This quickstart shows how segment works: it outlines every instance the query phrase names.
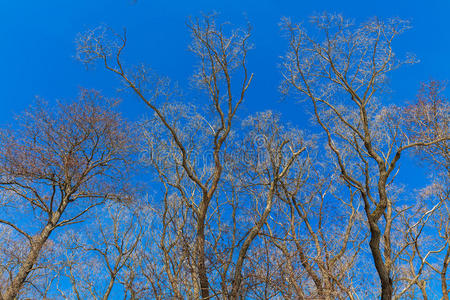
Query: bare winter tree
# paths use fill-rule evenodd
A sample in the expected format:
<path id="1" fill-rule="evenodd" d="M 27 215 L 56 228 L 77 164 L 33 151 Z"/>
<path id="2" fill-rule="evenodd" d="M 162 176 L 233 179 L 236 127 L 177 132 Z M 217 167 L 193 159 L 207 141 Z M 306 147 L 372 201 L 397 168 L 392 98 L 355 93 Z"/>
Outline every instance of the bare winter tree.
<path id="1" fill-rule="evenodd" d="M 277 256 L 279 263 L 273 269 L 279 269 L 279 275 L 270 274 L 269 278 L 262 278 L 263 282 L 273 282 L 273 288 L 279 291 L 284 299 L 315 297 L 326 299 L 354 299 L 362 294 L 363 288 L 358 284 L 359 276 L 365 272 L 359 269 L 355 277 L 356 265 L 364 265 L 364 259 L 361 255 L 365 238 L 362 228 L 363 224 L 359 207 L 358 196 L 350 187 L 342 183 L 337 175 L 322 169 L 334 170 L 332 165 L 321 165 L 320 173 L 317 165 L 302 166 L 302 175 L 282 183 L 282 189 L 279 196 L 282 200 L 277 207 L 277 212 L 267 224 L 268 235 L 268 245 L 274 249 L 266 252 Z M 324 178 L 322 174 L 329 175 Z"/>
<path id="2" fill-rule="evenodd" d="M 273 209 L 280 200 L 279 194 L 283 184 L 296 177 L 301 177 L 304 167 L 310 163 L 304 155 L 300 156 L 312 143 L 304 140 L 302 131 L 282 125 L 279 115 L 268 111 L 251 116 L 244 121 L 243 132 L 247 128 L 248 132 L 240 144 L 238 153 L 231 153 L 236 157 L 245 157 L 245 160 L 237 160 L 233 163 L 234 167 L 229 170 L 234 174 L 234 182 L 228 182 L 234 191 L 239 192 L 234 197 L 242 207 L 247 198 L 252 205 L 248 207 L 247 218 L 251 219 L 250 224 L 246 225 L 239 221 L 234 227 L 239 226 L 246 229 L 243 235 L 233 231 L 232 242 L 229 246 L 229 257 L 225 264 L 221 277 L 226 279 L 227 269 L 233 264 L 232 256 L 235 251 L 238 255 L 231 275 L 231 291 L 227 293 L 224 287 L 223 292 L 227 299 L 239 299 L 245 297 L 254 297 L 251 293 L 251 279 L 253 271 L 249 270 L 249 261 L 255 252 L 256 254 L 263 244 L 261 239 L 254 241 L 265 227 L 271 215 Z M 253 248 L 249 248 L 253 242 Z"/>
<path id="3" fill-rule="evenodd" d="M 58 228 L 80 222 L 84 214 L 107 199 L 123 198 L 121 187 L 125 186 L 124 176 L 126 171 L 127 156 L 130 149 L 130 133 L 126 125 L 114 108 L 114 101 L 103 98 L 97 92 L 83 90 L 78 101 L 69 104 L 59 103 L 54 109 L 41 100 L 19 117 L 16 126 L 12 129 L 2 131 L 0 153 L 0 187 L 3 199 L 1 224 L 4 231 L 7 226 L 15 232 L 16 238 L 12 241 L 20 250 L 2 265 L 2 293 L 0 298 L 11 299 L 18 297 L 25 286 L 34 284 L 31 280 L 35 271 L 39 269 L 47 247 L 52 247 L 51 233 Z"/>
<path id="4" fill-rule="evenodd" d="M 208 110 L 198 108 L 194 105 L 181 104 L 179 96 L 165 79 L 150 78 L 146 69 L 140 68 L 136 71 L 130 71 L 122 65 L 121 56 L 127 38 L 100 28 L 89 32 L 78 39 L 78 56 L 85 64 L 99 58 L 107 69 L 119 76 L 123 81 L 154 113 L 154 117 L 145 124 L 147 139 L 148 161 L 158 173 L 158 181 L 163 184 L 161 216 L 162 226 L 158 241 L 165 276 L 154 280 L 166 280 L 174 298 L 200 298 L 221 297 L 225 299 L 237 299 L 243 295 L 244 266 L 251 247 L 269 216 L 281 181 L 289 172 L 291 167 L 305 149 L 300 135 L 293 131 L 287 134 L 272 113 L 258 115 L 252 122 L 255 129 L 246 131 L 250 135 L 243 139 L 239 148 L 258 153 L 254 161 L 238 162 L 238 157 L 244 158 L 248 153 L 235 153 L 230 149 L 236 142 L 231 142 L 233 133 L 232 126 L 238 109 L 243 101 L 252 78 L 247 72 L 246 59 L 250 34 L 247 29 L 230 30 L 224 25 L 216 25 L 213 17 L 206 17 L 203 21 L 195 20 L 189 24 L 193 39 L 190 49 L 201 60 L 193 79 L 194 86 L 205 92 L 208 98 Z M 251 208 L 254 212 L 248 215 L 244 223 L 241 210 Z M 259 148 L 254 150 L 254 140 L 258 135 L 263 141 Z M 262 167 L 258 151 L 263 152 L 268 162 Z M 244 202 L 245 198 L 258 205 L 250 206 Z M 240 172 L 241 179 L 234 176 L 233 172 Z M 157 103 L 161 98 L 165 100 L 163 104 Z M 107 38 L 112 34 L 113 40 Z"/>
<path id="5" fill-rule="evenodd" d="M 246 30 L 230 31 L 227 35 L 223 26 L 217 26 L 212 18 L 206 17 L 203 22 L 196 20 L 190 23 L 193 40 L 191 47 L 192 52 L 200 59 L 200 65 L 194 77 L 195 84 L 206 92 L 213 110 L 213 119 L 204 122 L 212 128 L 207 143 L 210 148 L 214 162 L 212 168 L 205 174 L 198 174 L 189 158 L 189 149 L 183 140 L 183 134 L 156 103 L 157 98 L 171 93 L 166 82 L 157 78 L 150 87 L 148 70 L 141 66 L 134 71 L 130 71 L 122 65 L 121 55 L 126 43 L 126 36 L 113 35 L 113 40 L 108 40 L 107 34 L 112 32 L 101 28 L 96 29 L 81 36 L 78 41 L 78 56 L 85 64 L 97 59 L 103 62 L 106 68 L 120 77 L 127 88 L 131 89 L 156 115 L 176 147 L 181 160 L 181 164 L 183 171 L 200 194 L 192 208 L 195 216 L 195 249 L 194 253 L 196 278 L 194 282 L 194 297 L 210 298 L 210 290 L 206 264 L 205 241 L 205 226 L 208 209 L 215 194 L 223 173 L 223 166 L 220 156 L 222 150 L 225 146 L 232 128 L 232 122 L 251 82 L 252 76 L 247 73 L 246 58 L 249 47 L 248 40 L 251 34 Z"/>
<path id="6" fill-rule="evenodd" d="M 206 236 L 207 268 L 210 280 L 210 288 L 216 297 L 226 299 L 235 299 L 245 296 L 248 285 L 247 261 L 257 246 L 251 246 L 264 226 L 276 201 L 280 181 L 291 173 L 305 147 L 300 132 L 293 130 L 288 130 L 279 124 L 279 118 L 271 112 L 265 112 L 245 120 L 242 131 L 247 133 L 241 138 L 234 137 L 234 146 L 228 147 L 223 157 L 225 163 L 224 176 L 219 185 L 217 195 L 211 205 L 212 212 L 207 215 Z M 182 170 L 181 162 L 176 146 L 162 134 L 161 128 L 153 121 L 145 125 L 146 147 L 151 153 L 147 160 L 157 172 L 159 181 L 163 184 L 163 203 L 157 207 L 162 226 L 159 234 L 152 236 L 159 246 L 160 267 L 165 275 L 154 279 L 163 290 L 171 290 L 174 297 L 181 297 L 195 298 L 195 283 L 196 277 L 195 250 L 191 245 L 195 238 L 195 217 L 191 208 L 196 206 L 196 190 Z M 201 151 L 201 142 L 209 131 L 197 114 L 192 115 L 194 111 L 185 109 L 176 113 L 177 119 L 186 118 L 182 123 L 189 125 L 184 128 L 184 132 L 191 142 L 186 141 L 190 159 L 198 174 L 205 174 L 211 167 L 210 152 Z M 158 289 L 158 295 L 167 294 Z"/>
<path id="7" fill-rule="evenodd" d="M 250 28 L 233 28 L 228 24 L 217 24 L 215 15 L 189 20 L 188 26 L 192 36 L 191 50 L 198 60 L 187 95 L 175 84 L 142 65 L 135 67 L 125 64 L 127 36 L 102 27 L 88 31 L 77 38 L 77 57 L 88 66 L 98 61 L 149 109 L 143 120 L 132 130 L 117 112 L 116 101 L 106 99 L 94 91 L 83 90 L 79 100 L 73 103 L 60 103 L 53 108 L 41 101 L 18 118 L 16 127 L 0 131 L 0 299 L 36 298 L 93 299 L 370 299 L 448 298 L 448 267 L 450 262 L 449 181 L 449 105 L 444 93 L 445 83 L 436 81 L 424 83 L 414 103 L 392 105 L 387 97 L 389 73 L 403 65 L 415 63 L 414 57 L 399 59 L 391 48 L 397 37 L 409 27 L 409 23 L 399 19 L 373 19 L 358 25 L 338 15 L 324 14 L 311 18 L 311 25 L 300 26 L 286 19 L 283 23 L 290 47 L 282 62 L 282 92 L 308 101 L 314 127 L 310 135 L 283 120 L 279 114 L 269 111 L 243 116 L 241 109 L 254 76 L 247 71 L 247 54 L 250 49 Z M 403 161 L 425 165 L 429 169 L 426 187 L 413 188 L 396 176 Z M 148 181 L 146 187 L 130 179 L 132 170 Z M 149 194 L 136 196 L 131 190 L 137 186 Z M 133 152 L 137 146 L 141 150 L 139 159 Z M 54 237 L 53 231 L 66 231 Z"/>
<path id="8" fill-rule="evenodd" d="M 392 275 L 395 262 L 395 256 L 392 241 L 393 223 L 396 217 L 396 202 L 392 192 L 395 176 L 398 171 L 398 161 L 405 150 L 436 145 L 449 139 L 448 132 L 435 131 L 430 135 L 417 136 L 414 140 L 403 125 L 400 107 L 386 106 L 381 99 L 385 94 L 387 78 L 388 74 L 402 65 L 413 63 L 414 58 L 398 59 L 393 52 L 392 44 L 396 37 L 409 27 L 407 22 L 397 19 L 382 20 L 374 19 L 360 25 L 356 25 L 339 15 L 324 14 L 311 19 L 316 32 L 311 35 L 303 28 L 286 20 L 285 25 L 289 38 L 289 50 L 285 57 L 283 68 L 286 88 L 291 88 L 300 95 L 309 99 L 312 105 L 314 118 L 325 134 L 328 147 L 335 159 L 345 182 L 359 193 L 363 202 L 370 235 L 369 246 L 381 285 L 381 299 L 392 299 L 394 291 Z"/>
<path id="9" fill-rule="evenodd" d="M 433 275 L 437 273 L 440 277 L 441 287 L 441 295 L 435 290 L 431 290 L 431 297 L 441 297 L 448 300 L 447 275 L 447 269 L 450 261 L 449 240 L 449 207 L 448 209 L 450 168 L 449 142 L 447 138 L 427 147 L 417 147 L 415 155 L 428 164 L 431 183 L 420 192 L 421 200 L 416 218 L 410 216 L 404 219 L 405 227 L 404 231 L 405 244 L 414 246 L 408 251 L 407 264 L 408 275 L 404 274 L 401 278 L 405 283 L 398 295 L 400 297 L 405 294 L 412 295 L 414 286 L 418 287 L 424 299 L 428 298 L 427 288 L 437 280 Z M 434 80 L 422 84 L 415 103 L 409 106 L 404 112 L 403 116 L 408 129 L 408 134 L 413 141 L 418 141 L 426 139 L 430 140 L 449 135 L 450 111 L 448 100 L 444 95 L 446 83 Z"/>
<path id="10" fill-rule="evenodd" d="M 147 209 L 134 203 L 128 204 L 113 202 L 109 202 L 104 206 L 96 209 L 90 221 L 85 222 L 79 231 L 68 231 L 59 239 L 60 251 L 58 262 L 59 281 L 63 284 L 58 284 L 57 290 L 64 299 L 108 299 L 112 295 L 123 295 L 122 298 L 129 299 L 142 299 L 146 294 L 146 281 L 140 273 L 140 266 L 138 257 L 142 252 L 140 248 L 143 235 L 145 219 L 149 217 Z M 64 278 L 68 278 L 70 288 L 64 288 Z"/>

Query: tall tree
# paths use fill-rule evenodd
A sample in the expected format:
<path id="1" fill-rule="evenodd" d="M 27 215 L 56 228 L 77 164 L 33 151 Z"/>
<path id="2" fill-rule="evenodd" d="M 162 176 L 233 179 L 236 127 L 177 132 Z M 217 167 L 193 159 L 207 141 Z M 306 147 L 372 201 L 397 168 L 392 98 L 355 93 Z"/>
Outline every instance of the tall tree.
<path id="1" fill-rule="evenodd" d="M 249 29 L 230 29 L 225 25 L 216 25 L 214 17 L 207 16 L 202 20 L 193 20 L 188 24 L 193 40 L 189 49 L 200 59 L 200 64 L 193 76 L 193 85 L 207 95 L 208 110 L 189 104 L 181 103 L 181 97 L 166 79 L 149 75 L 149 70 L 142 67 L 132 72 L 122 64 L 121 55 L 126 43 L 126 35 L 120 36 L 105 28 L 98 28 L 81 35 L 78 41 L 78 57 L 86 64 L 99 59 L 106 68 L 121 78 L 127 88 L 131 89 L 154 113 L 154 118 L 149 121 L 144 132 L 147 142 L 146 149 L 151 149 L 148 161 L 155 169 L 164 188 L 163 197 L 162 231 L 159 243 L 163 254 L 162 263 L 175 298 L 191 297 L 209 299 L 212 294 L 228 299 L 238 299 L 242 294 L 243 268 L 251 246 L 263 227 L 271 211 L 281 179 L 287 176 L 291 167 L 305 149 L 301 137 L 285 130 L 273 113 L 261 114 L 252 119 L 255 129 L 244 129 L 249 135 L 240 142 L 232 139 L 238 129 L 235 122 L 238 109 L 244 100 L 253 76 L 247 72 L 247 56 L 250 34 Z M 251 214 L 252 221 L 246 223 L 246 232 L 237 227 L 242 216 L 236 214 L 239 207 L 244 205 L 243 198 L 265 204 L 257 209 L 257 214 Z M 259 160 L 242 162 L 246 153 L 232 151 L 234 145 L 254 152 L 254 140 L 257 135 L 264 141 L 255 152 L 262 151 L 268 161 L 262 167 Z M 217 277 L 221 280 L 211 283 L 209 277 Z M 187 269 L 191 279 L 187 280 L 183 271 Z M 240 172 L 242 178 L 234 177 L 232 172 Z M 229 241 L 224 240 L 225 236 L 230 237 Z M 226 230 L 227 225 L 234 230 Z"/>
<path id="2" fill-rule="evenodd" d="M 107 199 L 123 199 L 123 191 L 128 153 L 131 148 L 129 128 L 113 107 L 115 102 L 104 98 L 94 91 L 82 90 L 79 100 L 72 103 L 59 103 L 54 109 L 40 100 L 25 113 L 20 116 L 14 128 L 2 131 L 0 138 L 0 188 L 7 202 L 1 208 L 3 212 L 0 223 L 10 227 L 21 237 L 20 242 L 24 252 L 12 271 L 6 266 L 3 272 L 7 271 L 10 275 L 7 286 L 2 292 L 3 299 L 16 299 L 30 274 L 34 271 L 44 249 L 49 243 L 50 235 L 55 229 L 79 222 L 82 216 L 92 208 L 101 204 Z"/>
<path id="3" fill-rule="evenodd" d="M 431 135 L 424 135 L 415 140 L 410 138 L 400 115 L 401 107 L 389 106 L 381 100 L 385 94 L 388 76 L 390 72 L 405 64 L 414 63 L 414 58 L 399 59 L 394 53 L 392 46 L 396 37 L 410 27 L 408 22 L 398 19 L 380 20 L 376 19 L 357 25 L 339 15 L 325 14 L 312 18 L 312 24 L 315 30 L 313 35 L 302 27 L 286 20 L 285 25 L 289 38 L 289 50 L 284 59 L 283 72 L 285 87 L 310 100 L 315 120 L 325 134 L 328 147 L 335 159 L 345 182 L 359 192 L 363 202 L 370 235 L 369 244 L 373 259 L 380 281 L 382 299 L 392 299 L 394 291 L 392 275 L 395 257 L 391 238 L 396 211 L 394 198 L 391 191 L 401 155 L 408 149 L 431 146 L 448 140 L 449 136 L 448 132 L 435 132 Z"/>

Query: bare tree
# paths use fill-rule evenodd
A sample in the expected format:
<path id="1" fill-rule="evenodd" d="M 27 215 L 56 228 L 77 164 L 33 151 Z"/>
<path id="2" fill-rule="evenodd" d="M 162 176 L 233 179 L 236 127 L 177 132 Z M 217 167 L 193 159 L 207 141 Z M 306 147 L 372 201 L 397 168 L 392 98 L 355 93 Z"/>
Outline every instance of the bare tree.
<path id="1" fill-rule="evenodd" d="M 19 117 L 17 125 L 14 129 L 1 131 L 0 166 L 1 177 L 0 189 L 8 200 L 8 204 L 2 207 L 3 215 L 9 219 L 1 218 L 0 223 L 11 228 L 23 238 L 19 241 L 24 252 L 16 269 L 12 270 L 7 285 L 2 294 L 3 299 L 15 299 L 34 270 L 43 250 L 49 243 L 49 237 L 55 229 L 79 222 L 84 214 L 107 199 L 114 199 L 123 192 L 119 188 L 125 185 L 124 177 L 127 154 L 131 148 L 129 143 L 131 135 L 125 123 L 113 109 L 114 102 L 102 97 L 96 92 L 83 90 L 78 101 L 69 104 L 59 103 L 53 110 L 42 101 L 38 101 L 35 106 Z"/>
<path id="2" fill-rule="evenodd" d="M 87 298 L 98 299 L 109 299 L 114 288 L 120 285 L 120 289 L 116 288 L 115 296 L 119 294 L 121 289 L 126 300 L 130 291 L 130 299 L 137 299 L 138 295 L 142 296 L 145 291 L 135 286 L 132 281 L 136 282 L 137 272 L 140 266 L 136 261 L 144 229 L 144 215 L 148 218 L 148 210 L 135 204 L 126 204 L 114 202 L 110 202 L 93 212 L 93 216 L 89 222 L 85 222 L 83 228 L 78 232 L 68 231 L 61 239 L 60 245 L 61 249 L 59 275 L 60 279 L 67 277 L 71 284 L 71 292 L 58 286 L 61 296 L 66 299 L 83 299 Z M 131 278 L 133 272 L 135 277 Z"/>
<path id="3" fill-rule="evenodd" d="M 421 212 L 415 220 L 411 217 L 403 219 L 406 224 L 404 232 L 409 244 L 415 245 L 410 251 L 408 262 L 410 276 L 403 277 L 408 283 L 398 295 L 399 296 L 407 292 L 412 285 L 418 285 L 424 298 L 427 298 L 426 286 L 434 279 L 431 273 L 426 278 L 422 279 L 422 273 L 436 272 L 440 277 L 442 297 L 448 299 L 447 277 L 446 275 L 449 262 L 450 251 L 449 244 L 449 212 L 448 208 L 450 168 L 449 142 L 447 138 L 427 147 L 416 147 L 416 156 L 426 162 L 430 176 L 431 183 L 421 191 L 421 209 L 415 210 Z M 426 139 L 430 140 L 449 135 L 450 111 L 448 100 L 444 95 L 446 83 L 434 80 L 422 84 L 415 102 L 406 109 L 403 115 L 404 120 L 407 126 L 408 134 L 413 141 L 418 141 Z M 433 296 L 439 296 L 434 292 Z"/>
<path id="4" fill-rule="evenodd" d="M 448 267 L 450 256 L 448 205 L 449 165 L 449 101 L 443 96 L 444 84 L 436 81 L 425 82 L 414 104 L 392 105 L 385 100 L 389 73 L 402 65 L 416 62 L 414 58 L 399 59 L 391 49 L 396 37 L 409 27 L 409 23 L 398 19 L 381 20 L 373 19 L 358 26 L 338 15 L 325 14 L 312 18 L 313 34 L 286 19 L 284 23 L 290 46 L 282 65 L 282 91 L 309 101 L 314 124 L 322 132 L 311 136 L 287 123 L 279 115 L 269 110 L 244 117 L 240 111 L 253 77 L 247 70 L 247 54 L 250 49 L 250 28 L 233 28 L 227 24 L 217 24 L 215 15 L 190 20 L 188 24 L 192 37 L 191 50 L 199 62 L 191 79 L 193 100 L 188 99 L 177 85 L 142 65 L 131 67 L 125 64 L 126 35 L 101 27 L 89 31 L 77 38 L 78 58 L 88 66 L 97 61 L 119 79 L 124 89 L 132 92 L 151 112 L 132 130 L 115 110 L 116 102 L 103 98 L 96 92 L 83 90 L 79 101 L 72 104 L 60 103 L 54 110 L 41 101 L 18 119 L 19 127 L 2 131 L 0 135 L 0 213 L 0 295 L 2 299 L 26 298 L 105 299 L 116 297 L 136 299 L 365 299 L 379 296 L 383 299 L 434 298 L 442 293 L 430 289 L 440 282 L 443 298 L 448 299 Z M 430 184 L 422 190 L 409 190 L 396 176 L 406 149 L 412 158 L 430 167 Z M 142 184 L 128 179 L 131 161 L 139 174 L 146 174 L 150 187 L 146 196 L 131 196 L 129 190 Z M 74 229 L 51 239 L 51 232 L 68 224 Z M 135 146 L 140 148 L 139 164 L 130 153 Z"/>
<path id="5" fill-rule="evenodd" d="M 233 141 L 234 146 L 229 146 L 224 154 L 224 177 L 219 184 L 217 195 L 211 205 L 211 213 L 207 214 L 206 231 L 206 246 L 208 274 L 211 279 L 210 288 L 216 297 L 227 299 L 236 299 L 243 296 L 248 285 L 247 272 L 244 268 L 253 251 L 251 247 L 268 218 L 274 204 L 277 200 L 277 192 L 281 180 L 290 174 L 292 166 L 298 165 L 299 156 L 306 148 L 299 131 L 285 129 L 276 115 L 271 112 L 266 112 L 251 117 L 245 121 L 241 132 L 246 132 L 242 138 L 234 136 Z M 181 166 L 182 162 L 172 141 L 166 138 L 157 122 L 150 121 L 145 123 L 146 148 L 150 152 L 147 160 L 158 174 L 157 180 L 163 184 L 163 204 L 156 207 L 162 226 L 159 234 L 153 237 L 158 241 L 160 262 L 165 275 L 154 280 L 161 287 L 166 282 L 171 285 L 162 290 L 171 290 L 175 297 L 195 298 L 195 283 L 196 277 L 195 250 L 191 245 L 195 238 L 195 218 L 192 214 L 192 207 L 196 206 L 196 188 L 189 181 Z M 202 149 L 202 142 L 209 130 L 192 108 L 179 110 L 184 106 L 177 105 L 171 113 L 179 122 L 183 117 L 184 133 L 191 140 L 186 142 L 189 158 L 197 173 L 204 176 L 211 168 L 213 162 L 208 151 Z"/>
<path id="6" fill-rule="evenodd" d="M 206 17 L 202 22 L 195 20 L 191 22 L 189 26 L 193 35 L 192 51 L 200 60 L 200 66 L 194 77 L 195 84 L 206 92 L 214 111 L 214 120 L 205 121 L 212 127 L 208 142 L 212 153 L 214 163 L 212 169 L 202 177 L 194 169 L 188 155 L 189 150 L 183 142 L 182 134 L 165 114 L 155 101 L 159 96 L 172 92 L 167 90 L 166 82 L 156 79 L 156 86 L 149 87 L 148 69 L 141 67 L 133 71 L 128 71 L 123 65 L 120 56 L 126 44 L 126 36 L 113 35 L 114 40 L 107 40 L 107 34 L 112 32 L 101 28 L 96 29 L 81 36 L 78 41 L 78 56 L 85 64 L 100 58 L 106 68 L 120 77 L 127 88 L 131 89 L 155 114 L 173 141 L 181 158 L 181 165 L 188 178 L 196 187 L 201 194 L 200 198 L 192 208 L 194 212 L 196 225 L 195 234 L 195 266 L 199 285 L 194 283 L 195 297 L 210 298 L 210 291 L 206 264 L 205 241 L 205 224 L 209 206 L 215 194 L 222 176 L 223 167 L 220 154 L 232 129 L 232 122 L 250 84 L 252 76 L 247 73 L 246 58 L 249 47 L 248 42 L 250 34 L 247 30 L 238 30 L 232 31 L 227 35 L 223 26 L 217 26 L 212 18 Z"/>
<path id="7" fill-rule="evenodd" d="M 294 128 L 290 128 L 281 124 L 280 116 L 269 111 L 253 115 L 246 119 L 243 125 L 250 130 L 237 149 L 241 149 L 231 155 L 239 157 L 246 157 L 246 160 L 236 160 L 230 171 L 239 178 L 236 182 L 230 182 L 230 186 L 239 192 L 236 197 L 241 204 L 247 196 L 254 204 L 248 208 L 252 211 L 248 215 L 252 220 L 245 233 L 240 236 L 233 235 L 233 242 L 230 246 L 230 257 L 225 265 L 223 277 L 225 277 L 228 267 L 232 262 L 232 255 L 234 251 L 238 252 L 231 281 L 231 291 L 227 293 L 225 288 L 223 292 L 230 299 L 241 299 L 244 295 L 241 289 L 248 290 L 249 283 L 242 284 L 244 276 L 250 277 L 249 270 L 244 270 L 244 263 L 253 252 L 258 252 L 262 244 L 262 240 L 255 242 L 256 237 L 260 234 L 268 222 L 273 208 L 280 200 L 280 191 L 287 182 L 291 183 L 292 178 L 301 177 L 304 167 L 309 164 L 308 159 L 300 155 L 311 145 L 311 141 L 305 141 L 302 132 Z M 252 242 L 254 250 L 249 249 Z"/>
<path id="8" fill-rule="evenodd" d="M 175 298 L 211 298 L 211 290 L 214 296 L 229 299 L 237 299 L 243 295 L 244 266 L 251 246 L 264 226 L 276 199 L 280 183 L 305 148 L 298 131 L 286 132 L 272 113 L 261 114 L 251 120 L 254 127 L 242 141 L 230 142 L 233 134 L 232 125 L 238 109 L 243 100 L 252 78 L 247 72 L 246 61 L 250 32 L 242 29 L 230 30 L 224 25 L 217 26 L 212 17 L 206 17 L 201 23 L 198 19 L 189 23 L 193 39 L 190 50 L 201 60 L 193 79 L 194 86 L 206 92 L 210 111 L 199 109 L 194 105 L 181 104 L 179 96 L 165 79 L 150 76 L 145 67 L 131 72 L 122 65 L 121 55 L 127 39 L 101 28 L 88 32 L 78 39 L 78 56 L 85 64 L 99 58 L 107 69 L 121 77 L 126 87 L 134 91 L 154 113 L 154 119 L 149 120 L 146 126 L 147 146 L 150 150 L 148 160 L 157 172 L 159 180 L 163 185 L 162 229 L 159 239 L 159 245 L 165 276 L 156 280 L 166 279 Z M 245 222 L 241 211 L 246 209 L 254 210 Z M 243 162 L 238 159 L 247 157 L 250 150 L 257 156 Z M 263 141 L 255 150 L 254 140 L 257 136 Z M 232 144 L 238 142 L 241 151 L 233 152 Z M 245 197 L 257 204 L 249 206 L 244 202 Z M 260 155 L 267 160 L 261 166 Z M 162 98 L 166 101 L 162 105 L 157 102 Z M 241 178 L 234 176 L 237 171 Z"/>
<path id="9" fill-rule="evenodd" d="M 282 276 L 288 279 L 284 285 L 278 284 L 278 288 L 282 288 L 282 294 L 286 300 L 295 297 L 317 297 L 327 299 L 354 299 L 361 291 L 354 282 L 354 270 L 361 261 L 362 244 L 365 240 L 358 200 L 358 195 L 347 185 L 342 183 L 336 174 L 320 171 L 330 176 L 324 177 L 319 172 L 316 165 L 303 170 L 305 176 L 296 179 L 295 184 L 284 183 L 280 197 L 283 201 L 279 208 L 279 217 L 273 219 L 272 224 L 268 224 L 268 233 L 271 238 L 270 243 L 280 251 Z M 332 171 L 334 166 L 328 166 Z"/>
<path id="10" fill-rule="evenodd" d="M 315 119 L 326 135 L 327 144 L 340 169 L 341 175 L 347 184 L 359 192 L 362 199 L 370 233 L 369 244 L 374 263 L 380 279 L 382 299 L 392 299 L 394 291 L 392 276 L 394 260 L 391 236 L 393 223 L 395 218 L 395 205 L 391 193 L 399 159 L 405 150 L 414 148 L 435 145 L 449 139 L 448 132 L 435 132 L 430 136 L 422 136 L 417 139 L 411 139 L 403 125 L 399 107 L 387 106 L 380 100 L 386 89 L 387 75 L 402 65 L 414 62 L 414 58 L 398 59 L 393 52 L 392 44 L 396 37 L 410 26 L 407 22 L 397 19 L 389 19 L 385 21 L 374 19 L 360 25 L 356 25 L 339 15 L 325 14 L 312 18 L 312 23 L 316 30 L 314 35 L 308 34 L 305 29 L 286 20 L 285 25 L 289 38 L 289 50 L 285 57 L 283 68 L 283 74 L 287 88 L 291 88 L 300 95 L 310 99 Z"/>

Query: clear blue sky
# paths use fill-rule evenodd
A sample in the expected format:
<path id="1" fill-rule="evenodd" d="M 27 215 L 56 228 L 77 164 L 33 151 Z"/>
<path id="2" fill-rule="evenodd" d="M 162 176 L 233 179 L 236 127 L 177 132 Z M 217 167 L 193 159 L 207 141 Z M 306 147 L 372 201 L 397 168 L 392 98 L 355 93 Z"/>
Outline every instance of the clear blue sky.
<path id="1" fill-rule="evenodd" d="M 361 21 L 372 16 L 386 17 L 397 16 L 410 19 L 414 27 L 399 40 L 397 50 L 414 52 L 421 60 L 420 64 L 397 73 L 393 80 L 392 87 L 397 93 L 400 100 L 413 97 L 420 81 L 433 77 L 437 79 L 450 79 L 450 1 L 442 0 L 420 1 L 281 1 L 268 0 L 252 1 L 205 1 L 186 1 L 140 0 L 136 3 L 131 0 L 90 0 L 66 1 L 46 0 L 10 1 L 2 0 L 0 7 L 0 33 L 2 44 L 0 48 L 1 82 L 0 96 L 2 107 L 0 114 L 2 122 L 11 118 L 11 113 L 23 110 L 37 94 L 49 100 L 74 97 L 79 86 L 102 89 L 106 94 L 114 95 L 113 87 L 117 82 L 99 70 L 88 73 L 74 58 L 74 39 L 77 33 L 100 24 L 106 24 L 118 30 L 124 27 L 128 29 L 130 53 L 136 61 L 144 61 L 152 66 L 159 72 L 166 74 L 182 83 L 190 74 L 193 60 L 186 48 L 190 39 L 185 26 L 187 17 L 214 10 L 221 13 L 222 17 L 238 24 L 245 14 L 254 27 L 254 42 L 256 47 L 249 57 L 251 71 L 256 74 L 251 96 L 246 103 L 250 109 L 256 104 L 284 111 L 285 105 L 276 102 L 279 97 L 277 90 L 279 79 L 276 65 L 286 45 L 280 35 L 278 24 L 282 16 L 289 16 L 296 20 L 306 20 L 308 16 L 321 11 L 338 12 Z M 135 102 L 131 111 L 139 104 Z"/>
<path id="2" fill-rule="evenodd" d="M 115 89 L 118 83 L 112 75 L 105 72 L 100 68 L 94 71 L 86 71 L 83 66 L 74 59 L 75 50 L 74 39 L 78 33 L 101 24 L 105 24 L 117 30 L 127 27 L 129 40 L 128 57 L 133 59 L 132 63 L 144 61 L 158 72 L 169 76 L 184 85 L 191 72 L 194 61 L 187 48 L 190 39 L 185 24 L 188 17 L 216 11 L 221 13 L 222 18 L 237 24 L 246 18 L 253 24 L 255 49 L 249 55 L 250 71 L 255 73 L 254 81 L 245 108 L 250 113 L 255 110 L 272 109 L 282 112 L 289 120 L 295 122 L 299 115 L 291 101 L 280 102 L 277 88 L 280 79 L 277 64 L 286 47 L 285 41 L 281 36 L 278 24 L 283 15 L 304 22 L 311 15 L 325 11 L 342 13 L 346 16 L 361 21 L 373 16 L 406 18 L 412 21 L 413 28 L 401 37 L 397 44 L 398 53 L 413 52 L 421 60 L 420 64 L 398 71 L 392 79 L 392 101 L 400 101 L 413 98 L 421 81 L 429 79 L 450 79 L 450 1 L 444 0 L 416 1 L 303 1 L 299 0 L 219 1 L 186 1 L 140 0 L 135 3 L 131 0 L 90 0 L 66 1 L 46 0 L 10 1 L 2 0 L 0 6 L 0 27 L 1 45 L 0 50 L 1 80 L 0 99 L 2 106 L 0 110 L 1 125 L 11 122 L 13 114 L 21 111 L 31 103 L 36 95 L 53 101 L 57 98 L 75 98 L 80 87 L 101 89 L 106 95 L 117 96 Z M 142 112 L 143 105 L 135 99 L 126 99 L 121 108 L 132 118 Z"/>

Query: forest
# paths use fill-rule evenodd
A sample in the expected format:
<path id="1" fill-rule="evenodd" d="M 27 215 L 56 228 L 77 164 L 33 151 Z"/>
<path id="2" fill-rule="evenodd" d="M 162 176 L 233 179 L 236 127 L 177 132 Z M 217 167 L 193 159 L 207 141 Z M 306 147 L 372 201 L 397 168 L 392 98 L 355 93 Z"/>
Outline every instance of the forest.
<path id="1" fill-rule="evenodd" d="M 8 125 L 0 127 L 0 300 L 25 299 L 429 299 L 449 299 L 450 227 L 450 132 L 450 110 L 445 81 L 424 77 L 414 99 L 386 101 L 391 89 L 391 74 L 419 62 L 413 54 L 396 54 L 396 41 L 412 24 L 400 18 L 372 18 L 359 22 L 334 13 L 322 13 L 298 22 L 284 17 L 279 26 L 285 44 L 279 60 L 279 93 L 285 105 L 308 116 L 303 126 L 286 120 L 274 101 L 271 110 L 244 109 L 258 74 L 253 72 L 249 63 L 256 48 L 251 22 L 234 25 L 223 15 L 205 14 L 189 18 L 186 24 L 190 37 L 189 50 L 194 60 L 188 89 L 153 69 L 150 62 L 131 63 L 127 53 L 132 32 L 103 25 L 79 31 L 72 55 L 91 76 L 105 76 L 125 99 L 110 97 L 94 87 L 81 87 L 76 100 L 59 100 L 55 105 L 39 97 Z M 139 103 L 140 119 L 131 121 L 121 111 L 132 100 Z M 412 166 L 423 169 L 424 175 L 409 173 L 400 177 L 400 169 L 415 170 Z"/>

